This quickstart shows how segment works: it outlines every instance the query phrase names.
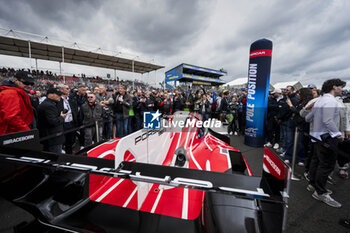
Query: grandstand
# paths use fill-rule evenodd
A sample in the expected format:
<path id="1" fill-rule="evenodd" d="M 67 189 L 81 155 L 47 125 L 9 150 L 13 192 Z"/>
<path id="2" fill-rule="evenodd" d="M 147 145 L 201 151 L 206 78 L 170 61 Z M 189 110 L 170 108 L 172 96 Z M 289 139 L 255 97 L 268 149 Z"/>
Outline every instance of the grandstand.
<path id="1" fill-rule="evenodd" d="M 123 71 L 132 72 L 132 77 L 134 73 L 138 73 L 142 74 L 151 72 L 165 67 L 144 61 L 138 56 L 99 48 L 95 48 L 82 44 L 74 43 L 29 33 L 5 29 L 0 28 L 0 40 L 0 54 L 5 55 L 22 57 L 31 59 L 39 59 L 58 62 L 60 70 L 60 75 L 62 75 L 61 66 L 64 63 L 70 63 L 78 65 L 83 65 L 109 69 L 113 69 L 116 78 L 116 70 Z M 74 81 L 74 77 L 68 77 L 70 81 Z M 63 75 L 63 79 L 65 79 L 66 75 Z M 38 70 L 37 64 L 35 70 Z"/>
<path id="2" fill-rule="evenodd" d="M 166 88 L 172 88 L 178 86 L 179 84 L 192 85 L 205 85 L 218 86 L 226 83 L 219 78 L 222 76 L 227 75 L 227 73 L 223 71 L 191 65 L 183 63 L 171 69 L 165 73 L 165 82 Z"/>

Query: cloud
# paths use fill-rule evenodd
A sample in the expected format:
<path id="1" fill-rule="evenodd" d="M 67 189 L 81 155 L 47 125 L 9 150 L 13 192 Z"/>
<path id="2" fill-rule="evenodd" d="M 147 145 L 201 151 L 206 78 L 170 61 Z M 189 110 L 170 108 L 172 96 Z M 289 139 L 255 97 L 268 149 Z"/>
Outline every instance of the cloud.
<path id="1" fill-rule="evenodd" d="M 139 57 L 154 58 L 156 62 L 166 66 L 165 71 L 183 62 L 216 69 L 225 68 L 232 77 L 241 77 L 247 75 L 249 47 L 252 42 L 261 38 L 271 39 L 274 45 L 272 60 L 271 79 L 273 83 L 291 79 L 317 83 L 331 77 L 347 78 L 349 71 L 348 67 L 350 43 L 350 23 L 348 16 L 350 2 L 346 0 L 320 1 L 315 0 L 305 1 L 300 0 L 290 1 L 269 0 L 265 1 L 254 0 L 250 1 L 208 0 L 185 1 L 136 0 L 131 2 L 126 0 L 86 1 L 48 1 L 44 0 L 14 1 L 0 0 L 0 26 L 33 33 L 52 36 L 71 41 L 83 42 L 107 49 L 138 55 Z M 158 77 L 163 74 L 158 70 Z"/>
<path id="2" fill-rule="evenodd" d="M 126 0 L 124 1 L 118 1 L 118 4 L 112 5 L 108 8 L 107 13 L 120 34 L 128 42 L 127 44 L 135 50 L 148 54 L 154 54 L 166 56 L 176 53 L 182 52 L 184 49 L 188 49 L 195 41 L 205 26 L 208 20 L 207 16 L 210 11 L 211 1 L 204 0 L 188 1 L 184 0 L 176 1 L 133 1 L 133 4 Z"/>

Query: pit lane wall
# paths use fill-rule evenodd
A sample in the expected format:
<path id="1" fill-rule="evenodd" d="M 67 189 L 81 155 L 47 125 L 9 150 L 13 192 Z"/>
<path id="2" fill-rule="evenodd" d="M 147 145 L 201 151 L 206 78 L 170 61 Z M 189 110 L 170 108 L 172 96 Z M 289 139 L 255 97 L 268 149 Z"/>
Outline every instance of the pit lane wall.
<path id="1" fill-rule="evenodd" d="M 254 147 L 262 147 L 264 144 L 264 123 L 266 119 L 268 99 L 268 94 L 270 79 L 272 48 L 272 41 L 265 39 L 260 39 L 251 44 L 250 51 L 250 56 L 248 72 L 247 101 L 246 119 L 245 140 L 246 145 Z"/>

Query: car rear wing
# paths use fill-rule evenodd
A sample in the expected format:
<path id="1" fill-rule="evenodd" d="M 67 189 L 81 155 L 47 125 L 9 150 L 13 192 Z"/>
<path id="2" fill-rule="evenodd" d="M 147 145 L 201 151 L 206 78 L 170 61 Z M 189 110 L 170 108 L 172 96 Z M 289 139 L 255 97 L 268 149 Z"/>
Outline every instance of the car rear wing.
<path id="1" fill-rule="evenodd" d="M 117 168 L 113 160 L 74 155 L 58 154 L 34 150 L 40 146 L 36 130 L 32 130 L 9 135 L 0 136 L 0 159 L 2 162 L 12 162 L 60 170 L 65 170 L 97 175 L 128 179 L 135 181 L 145 182 L 192 189 L 229 194 L 245 198 L 256 199 L 281 203 L 285 203 L 288 196 L 285 188 L 288 183 L 286 179 L 279 179 L 282 177 L 276 177 L 272 169 L 261 177 L 249 176 L 238 174 L 223 173 L 159 165 L 133 162 L 122 161 Z M 267 153 L 268 155 L 266 166 L 272 166 L 270 160 L 276 161 L 276 166 L 286 165 L 279 163 L 277 159 L 273 158 L 274 154 Z M 290 169 L 286 166 L 285 168 L 280 167 L 284 172 L 284 178 L 289 178 Z"/>

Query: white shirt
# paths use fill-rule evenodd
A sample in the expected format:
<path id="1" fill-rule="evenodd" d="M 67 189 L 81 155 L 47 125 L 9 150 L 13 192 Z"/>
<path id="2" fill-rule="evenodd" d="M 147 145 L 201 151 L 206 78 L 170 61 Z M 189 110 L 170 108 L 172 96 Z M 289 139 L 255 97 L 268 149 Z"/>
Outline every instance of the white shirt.
<path id="1" fill-rule="evenodd" d="M 40 97 L 39 100 L 39 104 L 40 104 L 48 97 L 44 96 L 42 97 Z"/>
<path id="2" fill-rule="evenodd" d="M 317 100 L 310 113 L 306 114 L 305 121 L 313 123 L 313 130 L 311 131 L 311 135 L 320 140 L 322 140 L 320 136 L 324 134 L 329 133 L 332 138 L 336 137 L 341 136 L 341 132 L 339 130 L 339 105 L 337 101 L 333 95 L 327 93 L 325 94 Z"/>
<path id="3" fill-rule="evenodd" d="M 67 109 L 68 110 L 67 115 L 65 119 L 65 123 L 69 123 L 69 122 L 73 121 L 73 119 L 70 105 L 68 101 L 69 99 L 69 97 L 66 98 L 66 99 L 62 97 L 63 101 L 64 109 Z"/>

